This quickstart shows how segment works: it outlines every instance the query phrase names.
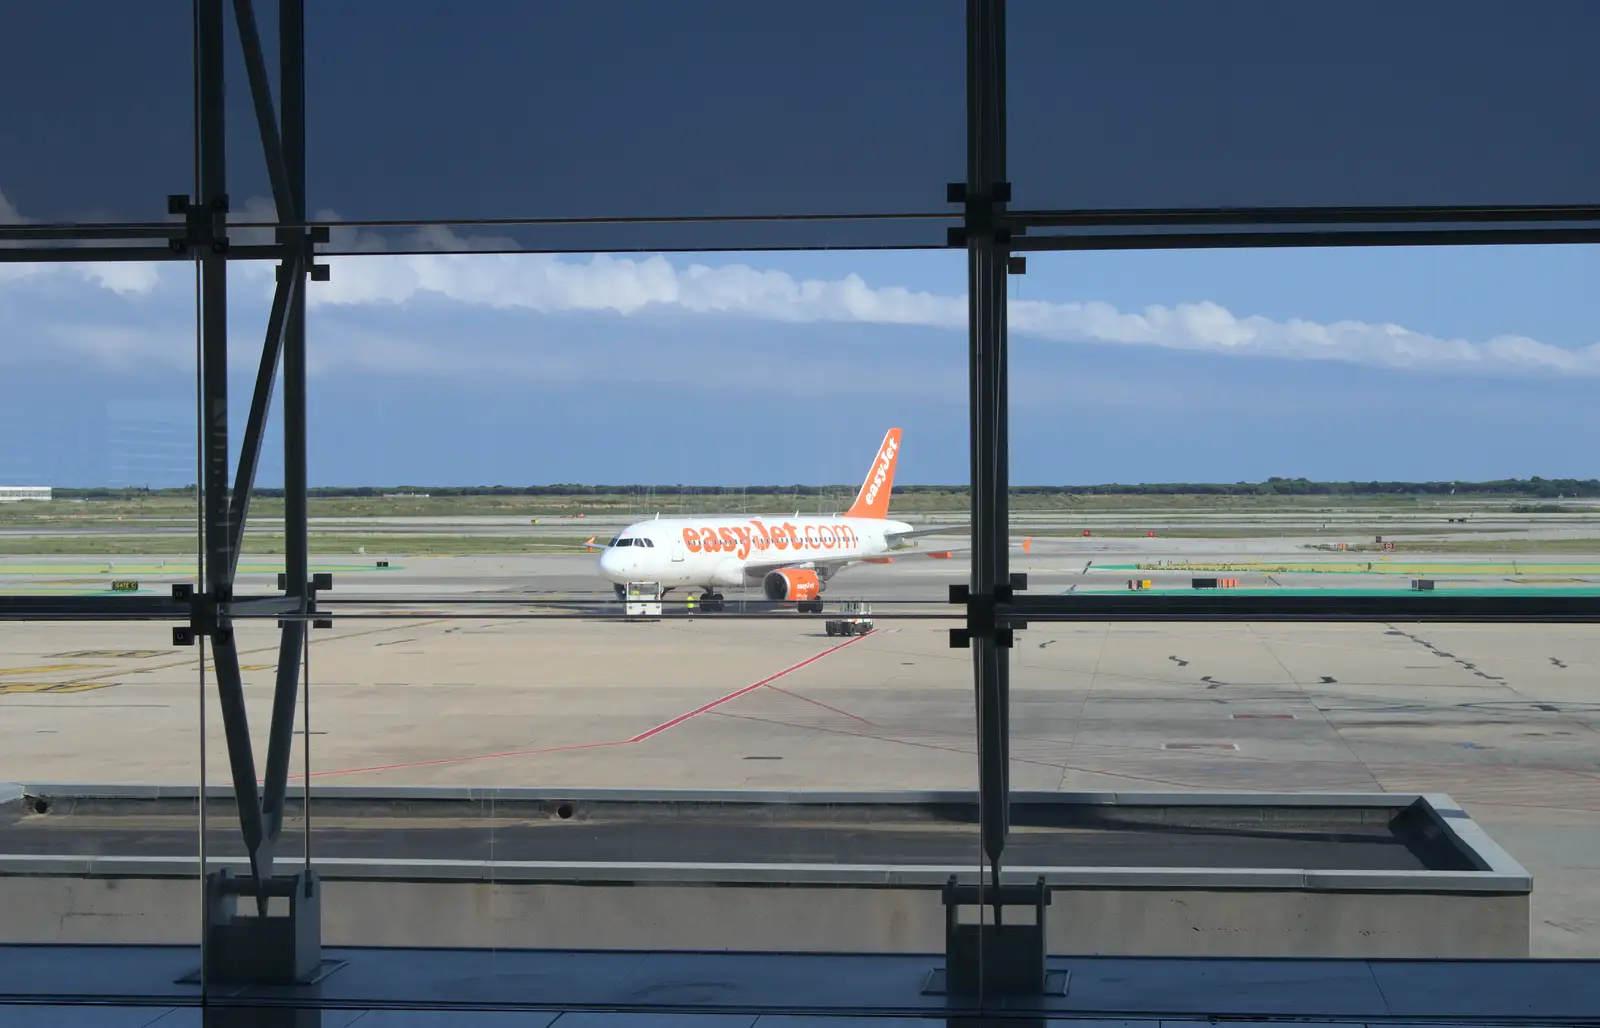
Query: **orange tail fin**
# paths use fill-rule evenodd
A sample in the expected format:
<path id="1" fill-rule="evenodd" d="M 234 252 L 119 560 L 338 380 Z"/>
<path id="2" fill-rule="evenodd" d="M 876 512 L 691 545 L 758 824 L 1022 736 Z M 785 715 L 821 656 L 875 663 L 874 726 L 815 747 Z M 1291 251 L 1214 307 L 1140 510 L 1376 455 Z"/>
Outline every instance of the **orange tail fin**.
<path id="1" fill-rule="evenodd" d="M 902 430 L 898 427 L 889 429 L 875 457 L 872 465 L 852 507 L 846 512 L 847 516 L 866 518 L 886 518 L 888 514 L 890 495 L 900 448 Z"/>

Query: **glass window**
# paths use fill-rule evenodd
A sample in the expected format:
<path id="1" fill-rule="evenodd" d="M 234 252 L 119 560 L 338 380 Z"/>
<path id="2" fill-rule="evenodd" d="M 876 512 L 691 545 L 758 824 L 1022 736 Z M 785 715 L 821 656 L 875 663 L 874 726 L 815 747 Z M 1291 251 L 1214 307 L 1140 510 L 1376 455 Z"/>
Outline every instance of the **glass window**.
<path id="1" fill-rule="evenodd" d="M 9 44 L 0 69 L 0 209 L 0 224 L 36 222 L 107 223 L 122 222 L 160 223 L 168 220 L 166 196 L 192 193 L 194 181 L 193 5 L 187 0 L 152 0 L 134 5 L 108 0 L 61 0 L 46 4 L 7 4 L 0 11 L 0 38 Z"/>
<path id="2" fill-rule="evenodd" d="M 1484 597 L 1506 600 L 1600 596 L 1600 492 L 1590 443 L 1600 432 L 1595 396 L 1596 248 L 1482 246 L 1036 254 L 1010 283 L 1010 436 L 1012 568 L 1029 573 L 1027 597 L 1060 613 L 1094 603 L 1351 601 Z M 1534 875 L 1530 944 L 1534 956 L 1571 956 L 1579 931 L 1560 911 L 1587 907 L 1592 863 L 1548 841 L 1593 830 L 1575 791 L 1600 754 L 1587 723 L 1594 706 L 1570 671 L 1592 658 L 1590 626 L 1565 624 L 1057 622 L 1035 619 L 1018 637 L 1013 666 L 1014 763 L 1061 745 L 1064 789 L 1176 789 L 1447 793 Z M 1312 945 L 1335 946 L 1339 927 L 1315 923 Z M 1540 815 L 1528 816 L 1519 796 L 1539 796 Z M 1211 953 L 1238 953 L 1213 937 Z M 1165 952 L 1191 952 L 1174 937 Z"/>
<path id="3" fill-rule="evenodd" d="M 215 681 L 209 651 L 173 644 L 178 618 L 86 620 L 107 606 L 156 603 L 195 578 L 200 540 L 195 488 L 195 277 L 190 267 L 148 264 L 0 264 L 0 538 L 0 592 L 8 603 L 72 605 L 79 618 L 0 621 L 0 783 L 23 783 L 20 804 L 8 795 L 0 821 L 0 854 L 44 853 L 28 902 L 7 908 L 5 935 L 13 943 L 178 945 L 193 948 L 181 958 L 198 968 L 200 720 L 196 675 Z M 140 851 L 151 876 L 137 890 L 90 872 L 91 861 L 130 856 L 126 826 L 154 819 L 168 830 Z M 48 40 L 66 44 L 76 27 L 98 37 L 97 25 L 68 26 Z M 144 800 L 107 798 L 142 787 L 150 791 Z M 41 10 L 15 8 L 25 22 L 43 17 Z M 110 140 L 77 138 L 70 145 L 91 148 Z M 80 202 L 103 196 L 90 180 Z M 81 136 L 89 128 L 75 120 L 65 134 Z M 182 148 L 154 158 L 182 163 Z M 72 101 L 76 118 L 99 116 Z M 128 154 L 136 175 L 145 155 Z M 46 105 L 61 98 L 30 92 Z"/>
<path id="4" fill-rule="evenodd" d="M 1015 209 L 1085 210 L 1286 206 L 1593 204 L 1600 135 L 1565 128 L 1587 123 L 1600 101 L 1590 42 L 1600 33 L 1600 6 L 1583 0 L 1550 0 L 1528 9 L 1432 0 L 1397 5 L 1383 0 L 1349 0 L 1336 6 L 1255 0 L 1149 4 L 1099 0 L 1013 0 L 1007 5 L 1008 157 Z"/>
<path id="5" fill-rule="evenodd" d="M 963 170 L 964 14 L 960 0 L 811 0 L 802 19 L 781 5 L 715 0 L 668 8 L 646 0 L 591 6 L 496 0 L 455 7 L 356 1 L 308 5 L 306 30 L 309 184 L 312 215 L 334 221 L 640 218 L 948 214 L 944 186 Z M 532 233 L 498 226 L 485 231 L 507 249 L 615 250 L 838 245 L 941 246 L 945 229 L 936 223 L 909 234 L 900 220 L 867 223 L 753 222 L 551 226 Z M 511 131 L 499 117 L 463 118 L 459 112 L 502 110 L 510 97 L 524 98 Z M 423 54 L 449 74 L 417 75 L 415 57 Z M 363 229 L 376 247 L 416 248 Z"/>
<path id="6" fill-rule="evenodd" d="M 311 285 L 310 350 L 324 361 L 313 386 L 312 418 L 338 418 L 349 430 L 312 434 L 314 546 L 341 549 L 341 584 L 323 600 L 335 627 L 312 634 L 312 792 L 320 785 L 588 790 L 695 789 L 750 796 L 806 790 L 973 791 L 976 741 L 971 662 L 950 656 L 948 584 L 965 579 L 967 443 L 964 253 L 887 252 L 543 256 L 459 254 L 333 258 L 330 282 Z M 551 860 L 858 864 L 899 860 L 978 869 L 977 825 L 963 812 L 931 815 L 909 803 L 882 816 L 894 822 L 861 847 L 819 824 L 819 811 L 779 813 L 766 798 L 711 836 L 660 834 L 647 807 L 621 812 L 581 848 L 551 851 L 546 833 L 526 800 L 485 803 L 462 814 L 470 844 L 417 857 L 491 856 L 500 883 Z M 664 554 L 642 554 L 662 590 L 608 578 L 583 541 L 611 525 L 615 548 L 653 548 L 659 532 Z M 867 533 L 836 515 L 852 509 L 926 530 L 887 563 L 852 561 Z M 479 939 L 521 946 L 528 893 L 499 883 Z M 331 856 L 354 841 L 329 803 L 313 820 L 314 849 Z M 359 941 L 398 945 L 449 944 L 424 917 Z M 659 943 L 713 948 L 746 930 L 712 918 L 696 934 Z M 664 390 L 676 398 L 670 430 L 640 432 L 637 419 L 604 412 L 658 410 Z M 793 354 L 782 375 L 750 357 L 753 337 L 763 352 Z M 1046 788 L 1061 772 L 1035 763 L 1017 787 Z M 772 421 L 794 404 L 816 430 L 796 433 Z M 731 431 L 704 445 L 707 411 L 720 423 L 769 429 Z M 614 815 L 575 802 L 570 813 L 598 825 Z M 612 938 L 655 945 L 619 919 Z M 599 938 L 576 932 L 540 943 L 591 945 Z M 415 500 L 388 496 L 398 482 L 417 483 Z M 648 310 L 633 306 L 642 289 L 660 297 Z M 762 564 L 816 563 L 817 568 L 772 570 Z"/>

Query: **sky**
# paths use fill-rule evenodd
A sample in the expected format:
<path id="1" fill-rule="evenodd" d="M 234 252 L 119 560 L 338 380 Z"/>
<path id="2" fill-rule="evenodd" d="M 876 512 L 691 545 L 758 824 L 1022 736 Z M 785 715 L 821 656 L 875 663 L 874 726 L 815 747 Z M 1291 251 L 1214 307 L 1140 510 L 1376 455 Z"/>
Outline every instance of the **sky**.
<path id="1" fill-rule="evenodd" d="M 796 251 L 873 236 L 875 245 L 939 245 L 950 214 L 945 185 L 964 176 L 964 7 L 960 0 L 815 0 L 798 21 L 785 7 L 724 0 L 672 7 L 636 2 L 598 19 L 589 6 L 498 0 L 455 5 L 311 4 L 306 17 L 307 199 L 314 219 L 335 223 L 331 282 L 310 285 L 310 473 L 313 484 L 859 483 L 887 426 L 906 429 L 900 481 L 935 484 L 968 480 L 963 254 L 944 250 Z M 1600 259 L 1592 246 L 1036 254 L 1011 285 L 1011 471 L 1018 484 L 1265 479 L 1466 479 L 1600 475 L 1591 446 L 1600 422 Z M 1600 102 L 1592 55 L 1600 4 L 1549 0 L 1526 18 L 1491 0 L 1352 1 L 1335 9 L 1258 0 L 1160 6 L 1015 0 L 1007 5 L 1007 168 L 1015 209 L 1448 204 L 1594 204 L 1600 176 L 1600 133 L 1578 132 Z M 189 266 L 0 265 L 0 483 L 176 486 L 193 481 L 194 284 Z M 0 64 L 0 221 L 160 221 L 168 194 L 193 192 L 192 5 L 185 0 L 63 0 L 6 11 L 7 31 L 30 42 Z M 843 213 L 932 215 L 904 220 L 504 228 L 518 246 L 606 251 L 625 235 L 665 250 L 716 244 L 717 254 L 490 255 L 477 220 Z M 270 209 L 261 146 L 229 8 L 225 59 L 228 193 L 242 219 Z M 267 266 L 232 268 L 233 441 L 241 436 L 273 282 Z M 276 3 L 257 0 L 266 64 L 276 70 Z M 281 480 L 281 422 L 274 422 L 259 480 Z M 381 258 L 368 251 L 408 246 L 431 253 Z M 437 221 L 421 232 L 370 223 Z"/>
<path id="2" fill-rule="evenodd" d="M 558 256 L 457 253 L 331 257 L 331 281 L 309 286 L 311 474 L 312 485 L 607 483 L 728 485 L 859 482 L 887 426 L 906 429 L 899 481 L 951 485 L 968 481 L 964 253 L 943 251 Z M 1470 479 L 1600 475 L 1594 451 L 1600 408 L 1600 248 L 1573 246 L 1032 254 L 1027 274 L 1010 279 L 1012 469 L 1016 484 L 1257 480 L 1273 475 L 1322 479 Z M 195 309 L 192 265 L 0 265 L 0 483 L 167 486 L 193 482 Z M 229 269 L 233 443 L 241 436 L 271 297 L 271 266 L 239 262 Z M 281 420 L 275 415 L 259 473 L 262 484 L 281 482 Z M 0 199 L 0 219 L 28 216 Z"/>

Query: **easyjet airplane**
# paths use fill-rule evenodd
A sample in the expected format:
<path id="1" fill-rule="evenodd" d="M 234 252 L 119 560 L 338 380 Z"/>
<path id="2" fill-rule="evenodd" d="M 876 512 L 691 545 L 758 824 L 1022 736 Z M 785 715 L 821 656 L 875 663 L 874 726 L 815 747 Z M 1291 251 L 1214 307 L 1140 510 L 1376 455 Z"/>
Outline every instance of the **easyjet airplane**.
<path id="1" fill-rule="evenodd" d="M 620 598 L 627 582 L 656 582 L 667 588 L 684 587 L 703 589 L 702 611 L 721 611 L 724 600 L 717 588 L 761 584 L 767 599 L 797 602 L 800 612 L 821 612 L 821 594 L 832 575 L 853 563 L 890 563 L 906 552 L 934 558 L 949 558 L 952 550 L 919 550 L 909 541 L 920 535 L 961 533 L 965 526 L 918 528 L 888 518 L 889 501 L 901 442 L 901 428 L 889 429 L 853 505 L 845 513 L 832 515 L 659 517 L 630 524 L 602 548 L 589 539 L 588 546 L 602 549 L 598 562 L 601 575 L 613 583 Z"/>

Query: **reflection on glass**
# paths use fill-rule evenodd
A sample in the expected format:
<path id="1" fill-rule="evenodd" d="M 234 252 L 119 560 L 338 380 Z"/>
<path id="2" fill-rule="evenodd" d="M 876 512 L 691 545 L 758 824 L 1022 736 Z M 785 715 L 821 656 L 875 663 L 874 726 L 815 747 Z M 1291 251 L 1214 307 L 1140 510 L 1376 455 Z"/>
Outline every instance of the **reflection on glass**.
<path id="1" fill-rule="evenodd" d="M 670 13 L 650 3 L 624 3 L 615 17 L 596 17 L 590 9 L 499 2 L 452 12 L 426 6 L 403 10 L 384 4 L 307 5 L 307 57 L 310 208 L 337 220 L 648 217 L 945 213 L 944 183 L 961 177 L 964 8 L 952 0 L 915 0 L 862 5 L 824 0 L 801 23 L 761 6 L 718 2 Z M 583 246 L 687 248 L 730 243 L 726 232 L 688 224 L 671 232 L 565 239 Z M 585 97 L 584 104 L 544 104 L 510 133 L 494 122 L 458 118 L 457 111 L 499 107 L 507 96 L 550 96 L 563 90 Z M 794 231 L 774 222 L 731 245 L 804 246 Z M 452 75 L 418 77 L 401 55 L 422 51 L 451 63 Z M 550 161 L 551 148 L 585 153 L 583 162 Z M 818 175 L 807 156 L 826 152 L 831 169 Z"/>
<path id="2" fill-rule="evenodd" d="M 167 195 L 186 192 L 193 179 L 193 4 L 185 0 L 150 0 L 137 6 L 98 0 L 64 0 L 46 5 L 9 5 L 0 15 L 0 39 L 30 41 L 15 48 L 0 68 L 0 96 L 36 98 L 0 106 L 0 139 L 7 140 L 7 159 L 0 163 L 0 225 L 29 222 L 94 224 L 167 222 Z"/>
<path id="3" fill-rule="evenodd" d="M 1163 601 L 1329 601 L 1590 598 L 1600 596 L 1600 492 L 1581 441 L 1594 430 L 1587 351 L 1576 343 L 1588 322 L 1575 275 L 1585 256 L 1482 248 L 1469 253 L 1376 250 L 1336 254 L 1261 252 L 1033 258 L 1013 297 L 1010 534 L 1028 542 L 1012 566 L 1028 573 L 1029 595 L 1070 605 L 1117 599 L 1147 614 Z M 1402 617 L 1366 623 L 1031 623 L 1014 650 L 1012 779 L 1017 787 L 1122 792 L 1446 793 L 1535 876 L 1530 933 L 1517 927 L 1503 938 L 1538 955 L 1572 954 L 1593 929 L 1556 911 L 1588 908 L 1576 861 L 1547 840 L 1590 836 L 1597 824 L 1577 796 L 1600 754 L 1589 729 L 1595 710 L 1574 674 L 1599 656 L 1580 625 L 1425 623 Z M 1181 834 L 1144 828 L 1142 845 L 1101 836 L 1096 863 L 1132 859 L 1175 866 L 1289 866 L 1278 846 L 1300 846 L 1292 866 L 1347 870 L 1449 868 L 1438 852 L 1392 850 L 1410 829 L 1385 820 L 1378 840 L 1356 825 L 1341 830 L 1357 849 L 1313 845 L 1303 833 L 1333 827 L 1302 809 L 1301 826 L 1265 841 L 1215 823 L 1175 820 Z M 1189 935 L 1148 943 L 1164 952 L 1237 952 L 1221 916 L 1192 909 Z M 1331 911 L 1309 922 L 1295 953 L 1361 952 Z M 1443 932 L 1414 943 L 1427 955 L 1461 954 L 1462 939 Z M 1529 315 L 1525 285 L 1536 278 L 1559 299 Z M 1453 283 L 1422 302 L 1411 288 L 1421 281 Z M 1061 446 L 1093 428 L 1094 446 Z"/>
<path id="4" fill-rule="evenodd" d="M 1135 6 L 1105 1 L 1066 5 L 1049 0 L 1014 0 L 1007 7 L 1008 161 L 1017 209 L 1085 210 L 1393 205 L 1545 205 L 1590 203 L 1594 194 L 1580 169 L 1593 164 L 1594 140 L 1548 131 L 1596 103 L 1600 89 L 1586 74 L 1582 39 L 1600 27 L 1600 14 L 1591 4 L 1560 3 L 1547 18 L 1489 18 L 1449 4 L 1415 4 L 1399 12 L 1381 2 L 1356 4 L 1349 20 L 1329 21 L 1313 9 L 1249 0 L 1164 9 L 1156 22 Z M 1100 41 L 1139 35 L 1143 47 L 1132 61 Z M 1382 35 L 1367 33 L 1361 8 L 1386 19 Z M 1348 54 L 1363 53 L 1361 74 L 1351 74 Z"/>
<path id="5" fill-rule="evenodd" d="M 193 279 L 167 269 L 62 263 L 0 265 L 0 374 L 8 393 L 0 415 L 0 594 L 34 618 L 0 622 L 0 797 L 0 854 L 5 855 L 4 942 L 195 946 L 200 930 L 196 837 L 198 766 L 196 685 L 200 654 L 173 644 L 174 619 L 104 620 L 85 616 L 169 596 L 173 584 L 194 581 L 198 534 L 194 490 Z M 112 870 L 137 859 L 142 887 L 130 888 Z M 145 832 L 154 823 L 164 828 L 158 840 Z"/>

